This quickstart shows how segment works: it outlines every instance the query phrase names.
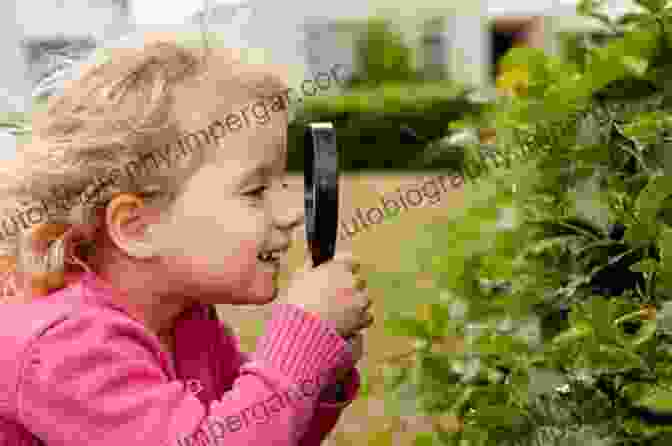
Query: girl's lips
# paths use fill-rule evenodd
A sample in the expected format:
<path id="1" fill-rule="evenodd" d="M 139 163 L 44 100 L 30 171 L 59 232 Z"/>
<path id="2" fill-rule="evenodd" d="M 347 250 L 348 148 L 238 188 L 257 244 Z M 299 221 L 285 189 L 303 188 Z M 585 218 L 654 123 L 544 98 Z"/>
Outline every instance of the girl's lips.
<path id="1" fill-rule="evenodd" d="M 259 262 L 267 268 L 271 268 L 277 271 L 280 267 L 280 259 L 278 259 L 270 261 L 266 261 L 259 259 Z"/>

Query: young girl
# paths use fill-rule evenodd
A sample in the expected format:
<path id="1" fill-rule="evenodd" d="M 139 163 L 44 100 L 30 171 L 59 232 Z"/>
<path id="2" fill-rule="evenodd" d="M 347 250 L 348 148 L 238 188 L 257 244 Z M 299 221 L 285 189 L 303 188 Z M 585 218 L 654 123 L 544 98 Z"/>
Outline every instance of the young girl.
<path id="1" fill-rule="evenodd" d="M 94 446 L 113 445 L 319 445 L 332 429 L 344 408 L 354 400 L 360 383 L 355 364 L 361 355 L 361 330 L 372 324 L 365 282 L 357 276 L 358 263 L 346 255 L 314 268 L 306 267 L 279 297 L 276 281 L 281 257 L 289 247 L 291 233 L 303 220 L 301 206 L 291 206 L 283 186 L 288 126 L 287 84 L 275 66 L 244 63 L 239 52 L 215 48 L 207 50 L 179 45 L 175 36 L 148 37 L 143 47 L 111 50 L 108 59 L 88 65 L 33 118 L 32 140 L 18 148 L 17 157 L 0 170 L 0 193 L 7 211 L 0 222 L 0 239 L 7 247 L 1 265 L 7 273 L 4 293 L 7 301 L 0 312 L 0 445 Z M 218 320 L 213 304 L 261 305 L 274 301 L 273 313 L 253 354 L 243 354 L 232 331 Z"/>

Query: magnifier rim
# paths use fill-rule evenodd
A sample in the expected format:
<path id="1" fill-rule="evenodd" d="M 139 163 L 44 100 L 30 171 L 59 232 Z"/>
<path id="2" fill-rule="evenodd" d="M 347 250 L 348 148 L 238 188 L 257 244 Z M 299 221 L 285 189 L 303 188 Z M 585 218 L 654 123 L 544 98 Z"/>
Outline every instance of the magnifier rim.
<path id="1" fill-rule="evenodd" d="M 306 211 L 305 219 L 306 233 L 306 239 L 310 244 L 314 238 L 315 230 L 315 211 L 316 207 L 315 178 L 315 165 L 316 151 L 310 124 L 304 129 L 304 143 L 306 152 L 304 157 L 304 161 L 306 165 L 304 169 L 304 204 Z"/>
<path id="2" fill-rule="evenodd" d="M 331 254 L 324 254 L 326 247 L 326 252 L 335 251 L 335 245 L 337 240 L 338 216 L 338 184 L 339 180 L 338 161 L 338 149 L 336 143 L 333 123 L 321 122 L 323 123 L 311 123 L 306 127 L 305 134 L 306 152 L 304 160 L 308 164 L 304 170 L 305 174 L 304 200 L 306 204 L 306 236 L 313 258 L 314 263 L 318 264 L 331 257 Z M 319 151 L 317 142 L 319 132 L 315 132 L 316 129 L 327 129 L 331 130 L 330 136 L 334 138 L 331 150 Z M 317 211 L 320 207 L 319 200 L 319 195 L 324 195 L 323 199 L 335 205 L 335 209 L 329 207 L 329 211 L 334 211 L 333 222 L 329 219 L 323 222 L 325 215 L 317 215 Z M 314 246 L 324 238 L 326 243 Z M 331 217 L 332 212 L 328 212 Z M 329 187 L 331 183 L 333 187 Z"/>

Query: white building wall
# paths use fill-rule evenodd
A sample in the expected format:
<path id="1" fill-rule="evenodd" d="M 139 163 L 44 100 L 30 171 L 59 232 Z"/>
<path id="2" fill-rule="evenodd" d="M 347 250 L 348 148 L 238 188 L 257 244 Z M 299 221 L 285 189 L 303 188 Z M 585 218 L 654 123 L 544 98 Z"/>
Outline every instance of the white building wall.
<path id="1" fill-rule="evenodd" d="M 480 86 L 487 85 L 489 81 L 489 67 L 490 39 L 487 30 L 487 18 L 482 15 L 464 15 L 453 13 L 447 17 L 446 29 L 448 60 L 447 70 L 451 79 L 471 85 Z"/>
<path id="2" fill-rule="evenodd" d="M 0 56 L 3 63 L 3 70 L 0 76 L 0 112 L 25 110 L 30 101 L 30 94 L 37 76 L 43 67 L 44 60 L 38 62 L 33 66 L 28 65 L 28 53 L 25 43 L 58 38 L 73 40 L 90 38 L 101 40 L 122 34 L 129 29 L 129 19 L 125 0 L 5 0 L 0 15 L 0 24 L 3 30 L 3 38 L 0 44 Z"/>
<path id="3" fill-rule="evenodd" d="M 25 36 L 37 37 L 44 36 L 48 37 L 59 35 L 72 37 L 91 36 L 97 39 L 102 39 L 120 32 L 126 25 L 124 18 L 125 12 L 122 7 L 123 2 L 115 0 L 11 0 L 6 3 L 15 3 L 16 13 L 16 22 L 22 25 L 22 31 Z"/>
<path id="4" fill-rule="evenodd" d="M 338 64 L 353 66 L 352 39 L 332 27 L 331 23 L 346 20 L 364 20 L 373 15 L 389 16 L 403 31 L 408 43 L 417 50 L 422 39 L 420 31 L 422 22 L 428 18 L 440 16 L 447 18 L 443 34 L 447 72 L 457 80 L 481 86 L 489 82 L 488 71 L 490 44 L 487 28 L 487 18 L 497 15 L 522 14 L 548 15 L 548 49 L 553 51 L 557 46 L 552 34 L 559 25 L 554 15 L 571 15 L 575 5 L 563 0 L 475 0 L 459 3 L 442 0 L 415 0 L 409 3 L 390 0 L 341 0 L 334 2 L 322 2 L 310 0 L 249 0 L 249 12 L 237 16 L 238 23 L 213 23 L 231 35 L 231 44 L 264 48 L 270 50 L 274 60 L 294 66 L 300 79 Z M 181 23 L 202 1 L 179 0 L 183 12 L 168 18 L 170 11 L 179 9 L 166 0 L 166 10 L 162 11 L 142 0 L 5 0 L 0 21 L 4 32 L 0 52 L 4 65 L 0 80 L 0 111 L 21 110 L 31 87 L 30 73 L 20 43 L 26 40 L 56 37 L 79 38 L 90 36 L 97 40 L 112 38 L 130 30 L 136 20 L 143 27 L 153 20 L 159 23 Z M 609 0 L 607 5 L 612 16 L 634 8 L 631 0 Z"/>
<path id="5" fill-rule="evenodd" d="M 3 31 L 0 41 L 0 58 L 3 64 L 3 69 L 0 75 L 0 113 L 13 110 L 22 111 L 26 108 L 26 95 L 29 90 L 30 85 L 26 78 L 26 69 L 24 56 L 21 50 L 20 43 L 23 36 L 22 24 L 16 18 L 16 2 L 7 0 L 3 6 L 3 12 L 0 16 L 0 27 Z"/>

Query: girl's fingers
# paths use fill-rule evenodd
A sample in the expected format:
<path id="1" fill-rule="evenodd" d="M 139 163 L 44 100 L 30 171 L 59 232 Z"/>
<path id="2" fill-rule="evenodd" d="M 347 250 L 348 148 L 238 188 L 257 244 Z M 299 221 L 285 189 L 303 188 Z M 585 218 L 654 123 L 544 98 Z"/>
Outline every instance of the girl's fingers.
<path id="1" fill-rule="evenodd" d="M 366 314 L 366 318 L 362 326 L 363 329 L 368 328 L 373 325 L 373 324 L 375 320 L 374 315 L 368 312 Z"/>
<path id="2" fill-rule="evenodd" d="M 371 307 L 373 302 L 372 301 L 367 294 L 365 298 L 365 301 L 364 306 L 362 310 L 363 313 L 369 311 L 370 307 Z"/>
<path id="3" fill-rule="evenodd" d="M 362 318 L 359 323 L 355 330 L 357 332 L 364 329 L 369 328 L 374 322 L 374 317 L 371 313 L 367 312 L 365 312 L 362 316 Z"/>
<path id="4" fill-rule="evenodd" d="M 360 271 L 361 267 L 361 263 L 351 252 L 347 252 L 336 253 L 332 261 L 334 262 L 341 263 L 345 264 L 352 273 L 356 274 Z"/>
<path id="5" fill-rule="evenodd" d="M 367 283 L 366 279 L 360 277 L 356 277 L 355 280 L 355 284 L 354 288 L 358 291 L 362 291 L 367 287 Z"/>
<path id="6" fill-rule="evenodd" d="M 310 255 L 304 263 L 301 269 L 301 272 L 306 272 L 312 269 L 313 267 L 313 261 Z"/>
<path id="7" fill-rule="evenodd" d="M 363 348 L 363 337 L 362 333 L 358 332 L 347 339 L 351 347 L 354 355 L 360 358 Z M 356 354 L 359 353 L 359 355 Z"/>

